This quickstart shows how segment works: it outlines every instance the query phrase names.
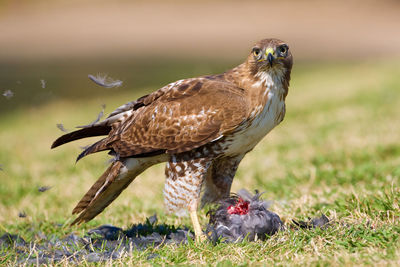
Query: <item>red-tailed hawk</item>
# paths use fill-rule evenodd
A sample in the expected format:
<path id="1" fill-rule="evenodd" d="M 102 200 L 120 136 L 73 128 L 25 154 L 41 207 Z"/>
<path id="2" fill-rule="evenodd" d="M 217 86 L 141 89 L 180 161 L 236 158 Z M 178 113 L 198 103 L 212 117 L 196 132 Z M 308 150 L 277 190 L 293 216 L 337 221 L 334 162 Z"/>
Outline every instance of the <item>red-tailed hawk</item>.
<path id="1" fill-rule="evenodd" d="M 235 173 L 241 160 L 263 137 L 283 120 L 285 113 L 285 99 L 287 95 L 292 65 L 292 56 L 286 43 L 277 39 L 264 39 L 255 44 L 245 62 L 234 68 L 221 74 L 180 80 L 118 108 L 102 121 L 62 136 L 53 143 L 52 148 L 56 147 L 74 140 L 94 136 L 106 135 L 106 137 L 87 148 L 78 156 L 78 160 L 91 153 L 108 150 L 116 159 L 89 190 L 73 210 L 73 214 L 80 214 L 73 223 L 88 222 L 105 209 L 139 174 L 152 165 L 166 161 L 166 181 L 164 191 L 165 206 L 168 212 L 182 213 L 188 209 L 198 239 L 202 234 L 196 212 L 200 202 L 200 192 L 203 187 L 202 203 L 212 202 L 228 196 Z"/>

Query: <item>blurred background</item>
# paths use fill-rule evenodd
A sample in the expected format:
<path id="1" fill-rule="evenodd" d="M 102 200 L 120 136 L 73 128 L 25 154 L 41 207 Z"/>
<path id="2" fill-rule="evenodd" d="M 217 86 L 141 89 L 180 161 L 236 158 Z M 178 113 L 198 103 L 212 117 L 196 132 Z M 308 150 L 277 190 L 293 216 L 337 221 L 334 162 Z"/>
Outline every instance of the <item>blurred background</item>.
<path id="1" fill-rule="evenodd" d="M 384 177 L 375 184 L 379 190 L 392 181 L 398 181 L 399 173 L 397 157 L 400 153 L 398 116 L 400 101 L 400 1 L 383 0 L 289 1 L 183 1 L 21 0 L 1 0 L 0 8 L 0 169 L 0 221 L 8 221 L 10 228 L 19 212 L 25 211 L 32 220 L 40 218 L 56 218 L 65 221 L 74 205 L 106 167 L 107 156 L 98 154 L 75 165 L 75 156 L 81 152 L 79 146 L 88 145 L 92 140 L 82 141 L 51 151 L 49 144 L 62 133 L 55 125 L 61 122 L 67 130 L 73 130 L 75 126 L 87 124 L 95 119 L 103 104 L 107 105 L 105 115 L 116 107 L 179 79 L 221 72 L 242 63 L 255 42 L 261 38 L 275 37 L 286 41 L 292 51 L 295 61 L 287 103 L 287 114 L 283 123 L 276 129 L 243 161 L 234 184 L 234 191 L 242 187 L 268 189 L 267 198 L 281 200 L 289 205 L 286 210 L 284 205 L 280 212 L 288 215 L 319 201 L 333 201 L 335 195 L 330 190 L 340 183 L 341 193 L 362 190 L 375 183 L 370 180 L 377 176 Z M 148 171 L 116 201 L 114 208 L 105 210 L 107 222 L 125 224 L 162 209 L 163 166 Z M 108 89 L 98 86 L 88 79 L 88 74 L 104 73 L 123 82 L 121 87 Z M 360 163 L 381 162 L 385 160 L 391 162 L 384 166 L 366 165 L 360 170 L 355 167 Z M 41 186 L 52 186 L 43 198 L 37 189 Z M 132 210 L 127 217 L 118 215 L 122 209 Z M 319 194 L 325 185 L 328 193 L 322 198 Z M 306 194 L 316 194 L 314 198 L 302 199 Z M 295 211 L 293 204 L 302 206 Z"/>
<path id="2" fill-rule="evenodd" d="M 328 61 L 333 62 L 352 62 L 369 59 L 376 60 L 383 58 L 398 60 L 400 53 L 400 1 L 314 1 L 310 0 L 294 1 L 143 1 L 62 0 L 12 1 L 2 0 L 0 6 L 0 91 L 11 90 L 16 94 L 12 102 L 1 98 L 0 113 L 9 112 L 22 105 L 34 105 L 58 98 L 90 97 L 95 98 L 103 94 L 115 94 L 122 91 L 134 91 L 147 87 L 153 90 L 167 83 L 178 79 L 223 71 L 243 61 L 255 41 L 268 37 L 275 37 L 287 41 L 291 48 L 296 62 L 295 69 L 302 62 Z M 88 73 L 95 74 L 101 72 L 124 81 L 124 86 L 117 91 L 98 88 L 86 78 Z M 47 90 L 41 90 L 41 78 L 47 82 Z"/>

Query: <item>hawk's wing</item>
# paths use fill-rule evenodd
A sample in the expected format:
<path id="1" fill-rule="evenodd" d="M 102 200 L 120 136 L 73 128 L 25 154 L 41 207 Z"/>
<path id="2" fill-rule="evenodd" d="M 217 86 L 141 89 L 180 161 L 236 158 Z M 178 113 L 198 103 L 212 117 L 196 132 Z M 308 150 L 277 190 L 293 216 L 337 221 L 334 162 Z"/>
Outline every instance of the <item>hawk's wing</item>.
<path id="1" fill-rule="evenodd" d="M 188 151 L 215 140 L 232 131 L 245 120 L 248 109 L 248 105 L 243 90 L 231 83 L 204 78 L 197 78 L 179 81 L 162 88 L 154 93 L 150 94 L 119 108 L 114 117 L 123 114 L 127 117 L 114 123 L 108 137 L 97 142 L 81 154 L 80 158 L 88 154 L 107 149 L 113 149 L 120 157 L 127 157 L 158 153 L 178 153 Z"/>

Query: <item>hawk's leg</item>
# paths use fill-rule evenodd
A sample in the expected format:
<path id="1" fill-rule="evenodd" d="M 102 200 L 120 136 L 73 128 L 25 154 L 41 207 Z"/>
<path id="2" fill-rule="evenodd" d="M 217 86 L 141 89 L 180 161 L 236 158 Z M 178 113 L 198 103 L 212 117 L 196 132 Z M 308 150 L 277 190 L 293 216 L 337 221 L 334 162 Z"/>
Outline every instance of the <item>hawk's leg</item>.
<path id="1" fill-rule="evenodd" d="M 190 209 L 189 207 L 190 216 L 194 229 L 195 233 L 196 241 L 203 241 L 207 239 L 206 235 L 203 232 L 201 228 L 201 226 L 199 222 L 197 212 L 197 208 L 193 209 Z"/>
<path id="2" fill-rule="evenodd" d="M 167 163 L 165 172 L 166 174 L 166 181 L 164 191 L 164 201 L 167 212 L 176 214 L 180 216 L 184 215 L 188 209 L 193 225 L 197 241 L 198 240 L 202 239 L 203 233 L 201 229 L 197 215 L 197 209 L 199 205 L 201 188 L 204 180 L 207 175 L 208 170 L 211 163 L 211 159 L 200 157 L 202 158 L 194 158 L 185 153 L 184 154 L 172 155 Z"/>
<path id="3" fill-rule="evenodd" d="M 209 174 L 206 179 L 203 187 L 205 191 L 201 200 L 201 207 L 208 203 L 212 203 L 224 198 L 229 197 L 231 186 L 239 164 L 245 155 L 243 154 L 237 156 L 233 157 L 226 157 L 218 158 L 214 159 L 210 168 Z"/>

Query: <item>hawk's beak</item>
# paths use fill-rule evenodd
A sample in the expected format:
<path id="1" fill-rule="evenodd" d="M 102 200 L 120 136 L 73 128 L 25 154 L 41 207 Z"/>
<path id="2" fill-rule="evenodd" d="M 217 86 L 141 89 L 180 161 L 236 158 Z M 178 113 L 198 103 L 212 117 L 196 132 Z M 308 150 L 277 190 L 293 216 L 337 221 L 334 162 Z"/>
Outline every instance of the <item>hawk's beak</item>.
<path id="1" fill-rule="evenodd" d="M 265 57 L 271 67 L 272 67 L 273 62 L 275 59 L 274 55 L 275 53 L 274 49 L 273 48 L 270 48 L 266 49 L 265 53 Z"/>
<path id="2" fill-rule="evenodd" d="M 267 59 L 270 65 L 270 67 L 272 67 L 273 59 L 274 61 L 274 57 L 270 52 L 267 56 Z"/>

